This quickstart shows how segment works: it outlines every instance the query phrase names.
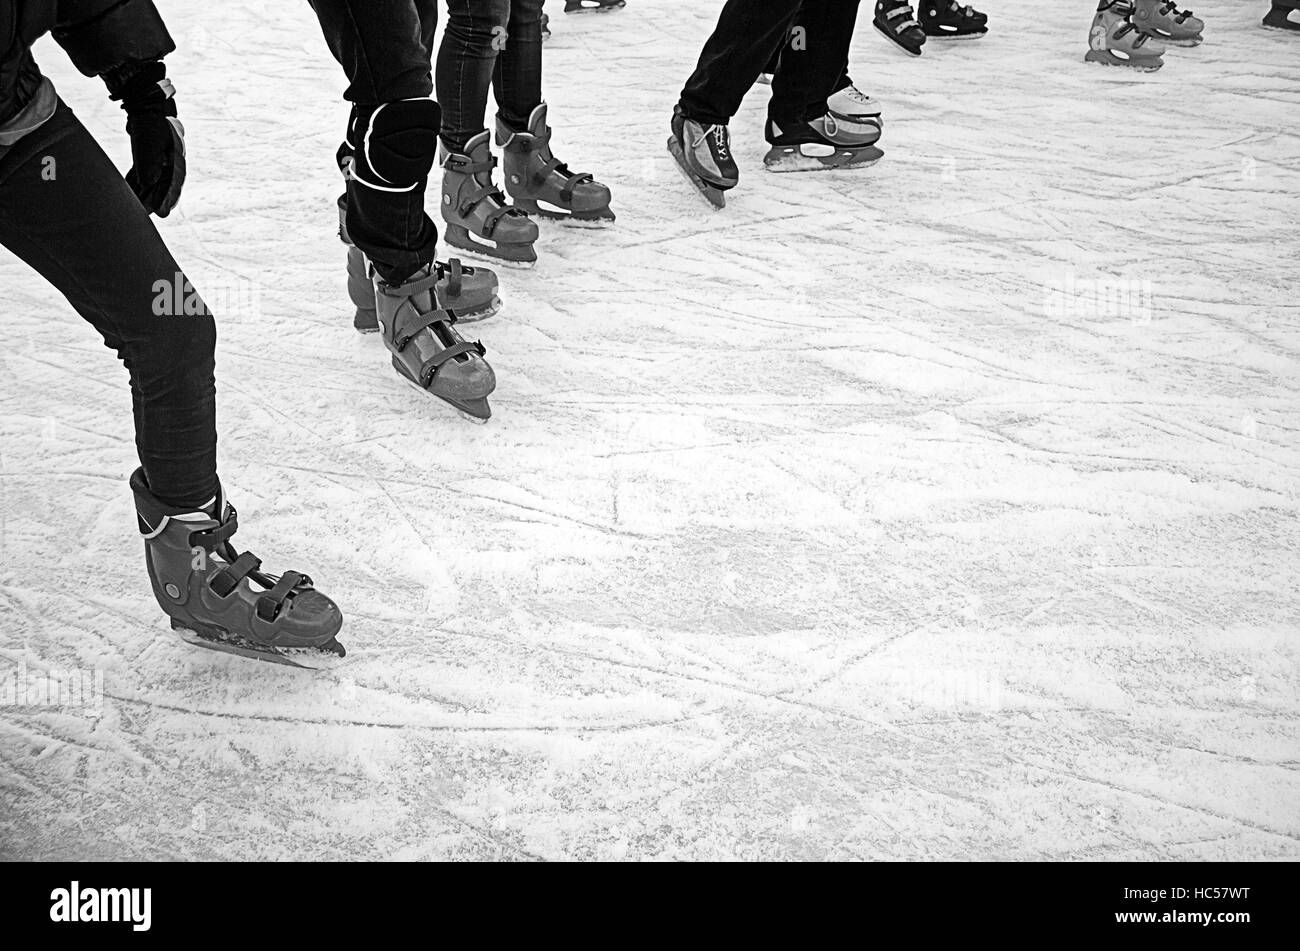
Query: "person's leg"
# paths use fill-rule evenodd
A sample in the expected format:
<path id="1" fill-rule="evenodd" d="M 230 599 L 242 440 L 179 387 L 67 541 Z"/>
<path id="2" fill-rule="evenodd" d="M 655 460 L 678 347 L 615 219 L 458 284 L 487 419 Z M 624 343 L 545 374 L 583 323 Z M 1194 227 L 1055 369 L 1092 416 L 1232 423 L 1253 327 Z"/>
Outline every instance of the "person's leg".
<path id="1" fill-rule="evenodd" d="M 771 120 L 780 127 L 811 121 L 826 114 L 828 97 L 841 88 L 847 72 L 848 58 L 859 9 L 859 0 L 804 0 L 796 18 L 797 33 L 782 51 L 779 67 L 774 76 L 768 113 Z"/>
<path id="2" fill-rule="evenodd" d="M 702 50 L 697 66 L 681 93 L 679 108 L 686 118 L 703 126 L 727 125 L 781 41 L 789 34 L 799 9 L 799 0 L 728 0 L 721 13 L 717 26 Z"/>
<path id="3" fill-rule="evenodd" d="M 192 289 L 142 206 L 110 160 L 68 108 L 61 102 L 54 116 L 0 159 L 0 243 L 49 281 L 100 334 L 128 368 L 132 392 L 138 455 L 153 494 L 168 505 L 196 507 L 210 503 L 217 492 L 214 364 L 215 321 Z"/>
<path id="4" fill-rule="evenodd" d="M 497 118 L 506 126 L 517 131 L 526 130 L 531 113 L 543 100 L 542 86 L 543 52 L 541 32 L 541 16 L 543 0 L 510 0 L 510 8 L 507 44 L 498 56 L 493 79 L 494 90 L 498 108 Z"/>
<path id="5" fill-rule="evenodd" d="M 510 0 L 447 0 L 448 21 L 437 59 L 436 86 L 443 113 L 441 134 L 444 147 L 451 153 L 463 153 L 468 142 L 486 129 L 487 102 L 501 46 L 513 43 L 515 39 L 509 35 Z"/>
<path id="6" fill-rule="evenodd" d="M 344 97 L 354 104 L 343 152 L 351 166 L 347 191 L 346 231 L 386 281 L 399 283 L 434 260 L 438 231 L 423 209 L 428 175 L 436 159 L 437 136 L 440 120 L 438 105 L 429 98 L 433 87 L 426 42 L 430 34 L 431 7 L 411 0 L 310 0 L 333 56 L 341 63 L 350 82 Z"/>

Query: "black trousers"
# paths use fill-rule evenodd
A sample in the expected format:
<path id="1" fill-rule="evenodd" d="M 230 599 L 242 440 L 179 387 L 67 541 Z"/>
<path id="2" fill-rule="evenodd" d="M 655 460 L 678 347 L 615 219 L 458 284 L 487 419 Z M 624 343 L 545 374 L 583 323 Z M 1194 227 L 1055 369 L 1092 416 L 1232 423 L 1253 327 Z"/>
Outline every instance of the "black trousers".
<path id="1" fill-rule="evenodd" d="M 453 151 L 463 151 L 467 142 L 484 130 L 489 87 L 494 88 L 500 119 L 512 129 L 523 130 L 533 109 L 542 101 L 542 54 L 541 19 L 543 0 L 448 0 L 448 23 L 438 55 L 436 74 L 437 96 L 443 111 L 442 141 Z"/>
<path id="2" fill-rule="evenodd" d="M 727 0 L 716 28 L 704 47 L 696 69 L 682 91 L 680 104 L 686 116 L 704 124 L 727 124 L 758 77 L 770 63 L 776 65 L 768 116 L 780 125 L 811 120 L 825 114 L 825 98 L 847 85 L 847 60 L 861 0 Z"/>
<path id="3" fill-rule="evenodd" d="M 215 321 L 189 285 L 148 215 L 113 164 L 69 108 L 61 102 L 50 120 L 23 138 L 0 158 L 0 243 L 51 283 L 118 354 L 128 371 L 133 401 L 137 452 L 152 491 L 166 504 L 187 508 L 207 503 L 217 491 L 214 359 Z M 51 386 L 76 386 L 75 376 L 60 375 Z M 33 392 L 32 400 L 39 405 L 43 395 Z"/>
<path id="4" fill-rule="evenodd" d="M 438 0 L 310 0 L 330 50 L 342 66 L 349 82 L 344 98 L 356 106 L 367 107 L 409 99 L 429 97 L 433 91 L 431 64 Z M 372 262 L 384 280 L 399 283 L 434 259 L 438 234 L 435 225 L 424 210 L 426 181 L 405 192 L 380 191 L 350 181 L 347 186 L 347 220 L 350 237 Z"/>

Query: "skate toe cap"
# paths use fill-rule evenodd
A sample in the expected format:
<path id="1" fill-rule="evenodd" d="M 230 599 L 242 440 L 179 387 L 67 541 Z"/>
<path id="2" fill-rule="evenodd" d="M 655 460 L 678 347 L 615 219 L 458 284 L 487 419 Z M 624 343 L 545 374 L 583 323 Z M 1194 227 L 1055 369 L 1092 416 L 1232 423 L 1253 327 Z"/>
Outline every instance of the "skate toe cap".
<path id="1" fill-rule="evenodd" d="M 437 395 L 459 400 L 471 400 L 484 398 L 495 390 L 496 380 L 494 371 L 487 361 L 477 356 L 471 355 L 468 359 L 449 362 L 440 367 L 433 379 L 431 388 Z"/>

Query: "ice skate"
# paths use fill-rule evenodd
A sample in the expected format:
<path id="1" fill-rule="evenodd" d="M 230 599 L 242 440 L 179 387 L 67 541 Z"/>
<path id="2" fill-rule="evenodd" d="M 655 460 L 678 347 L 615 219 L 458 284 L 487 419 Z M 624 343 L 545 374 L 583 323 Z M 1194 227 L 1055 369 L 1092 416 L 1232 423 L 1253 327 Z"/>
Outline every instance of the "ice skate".
<path id="1" fill-rule="evenodd" d="M 261 561 L 250 553 L 238 554 L 229 541 L 238 529 L 237 514 L 220 488 L 210 504 L 193 510 L 166 506 L 151 493 L 142 468 L 130 477 L 140 529 L 145 541 L 146 565 L 156 599 L 181 637 L 193 645 L 275 663 L 316 669 L 329 666 L 346 654 L 337 637 L 344 619 L 336 603 L 314 588 L 311 577 L 292 570 L 278 576 L 261 572 Z"/>
<path id="2" fill-rule="evenodd" d="M 471 322 L 488 318 L 500 311 L 502 304 L 498 294 L 499 284 L 496 274 L 488 268 L 463 266 L 459 259 L 453 258 L 446 262 L 434 262 L 439 279 L 435 289 L 440 309 L 455 311 L 460 322 Z M 346 225 L 346 195 L 339 198 L 340 237 L 347 247 L 347 283 L 349 296 L 355 308 L 354 327 L 360 333 L 378 332 L 379 326 L 376 310 L 373 268 L 361 250 L 352 244 Z"/>
<path id="3" fill-rule="evenodd" d="M 873 22 L 874 27 L 895 45 L 909 55 L 916 57 L 922 55 L 922 49 L 926 41 L 926 34 L 917 21 L 908 0 L 877 0 Z"/>
<path id="4" fill-rule="evenodd" d="M 860 91 L 852 84 L 835 93 L 827 100 L 828 115 L 836 120 L 845 131 L 851 134 L 867 133 L 872 126 L 879 133 L 883 126 L 880 106 L 878 102 Z"/>
<path id="5" fill-rule="evenodd" d="M 377 316 L 385 345 L 392 353 L 392 365 L 404 378 L 422 390 L 445 401 L 474 421 L 486 421 L 492 415 L 487 398 L 495 389 L 495 373 L 485 359 L 485 349 L 480 342 L 467 343 L 455 329 L 456 313 L 438 308 L 434 292 L 439 279 L 437 268 L 427 267 L 415 273 L 403 284 L 395 285 L 376 279 Z"/>
<path id="6" fill-rule="evenodd" d="M 976 39 L 987 35 L 987 16 L 968 5 L 960 5 L 957 0 L 921 0 L 918 10 L 919 23 L 926 36 L 931 39 L 953 40 Z"/>
<path id="7" fill-rule="evenodd" d="M 1193 47 L 1202 44 L 1204 22 L 1193 15 L 1191 11 L 1179 11 L 1173 0 L 1134 0 L 1135 9 L 1132 20 L 1137 29 L 1167 45 L 1182 47 Z"/>
<path id="8" fill-rule="evenodd" d="M 565 14 L 586 13 L 598 13 L 609 12 L 620 9 L 626 6 L 626 0 L 565 0 Z"/>
<path id="9" fill-rule="evenodd" d="M 1262 26 L 1269 29 L 1291 32 L 1300 32 L 1300 0 L 1273 0 L 1269 13 L 1262 19 Z"/>
<path id="10" fill-rule="evenodd" d="M 1130 19 L 1134 9 L 1131 0 L 1104 0 L 1094 17 L 1089 36 L 1089 48 L 1084 61 L 1106 65 L 1127 67 L 1143 71 L 1156 71 L 1163 65 L 1164 46 L 1138 30 Z"/>
<path id="11" fill-rule="evenodd" d="M 771 118 L 767 121 L 766 133 L 771 146 L 764 160 L 765 167 L 772 172 L 801 172 L 866 167 L 874 164 L 883 156 L 883 152 L 872 144 L 879 138 L 880 130 L 868 125 L 869 133 L 848 134 L 831 115 L 810 121 L 780 128 Z"/>
<path id="12" fill-rule="evenodd" d="M 510 205 L 492 180 L 497 161 L 491 153 L 489 133 L 485 130 L 468 141 L 464 154 L 443 152 L 442 215 L 446 224 L 445 240 L 452 246 L 516 266 L 529 267 L 538 259 L 534 246 L 538 236 L 538 227 L 525 212 Z"/>
<path id="13" fill-rule="evenodd" d="M 610 207 L 611 191 L 588 173 L 575 173 L 553 156 L 550 144 L 551 130 L 547 123 L 547 106 L 543 102 L 533 109 L 525 131 L 516 131 L 497 120 L 496 142 L 503 150 L 502 166 L 506 189 L 516 207 L 530 214 L 571 223 L 598 227 L 615 221 L 615 216 Z"/>
<path id="14" fill-rule="evenodd" d="M 543 42 L 548 41 L 551 37 L 551 32 L 549 26 L 549 16 L 544 11 L 540 16 L 540 28 L 541 38 Z"/>
<path id="15" fill-rule="evenodd" d="M 726 207 L 725 192 L 738 185 L 739 172 L 731 153 L 729 130 L 725 125 L 713 125 L 706 128 L 701 123 L 686 118 L 678 105 L 674 111 L 672 122 L 672 136 L 668 141 L 668 148 L 685 176 L 714 208 L 720 209 Z"/>

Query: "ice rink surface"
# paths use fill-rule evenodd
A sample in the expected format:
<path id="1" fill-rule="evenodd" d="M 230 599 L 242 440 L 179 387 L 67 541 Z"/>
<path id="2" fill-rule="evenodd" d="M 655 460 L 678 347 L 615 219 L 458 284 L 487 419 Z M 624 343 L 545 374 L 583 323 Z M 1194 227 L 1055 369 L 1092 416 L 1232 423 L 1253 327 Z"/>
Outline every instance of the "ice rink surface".
<path id="1" fill-rule="evenodd" d="M 636 0 L 612 16 L 553 17 L 546 86 L 559 156 L 611 185 L 619 223 L 605 233 L 544 226 L 535 271 L 501 271 L 506 310 L 467 333 L 483 339 L 500 381 L 491 422 L 478 428 L 399 381 L 378 338 L 352 332 L 336 225 L 334 153 L 346 119 L 342 78 L 305 3 L 171 1 L 164 9 L 180 49 L 169 60 L 190 145 L 190 177 L 181 210 L 159 226 L 221 322 L 218 367 L 222 475 L 242 518 L 237 542 L 276 569 L 306 569 L 345 609 L 347 660 L 319 675 L 194 650 L 172 636 L 149 592 L 126 479 L 135 465 L 125 373 L 94 332 L 11 254 L 0 255 L 0 681 L 68 669 L 102 675 L 102 703 L 0 705 L 0 857 L 253 859 L 1271 859 L 1300 857 L 1300 530 L 1300 315 L 1295 268 L 1300 237 L 1300 37 L 1260 30 L 1264 0 L 1198 2 L 1206 44 L 1169 52 L 1162 72 L 1142 76 L 1082 63 L 1092 3 L 986 1 L 991 35 L 905 59 L 861 17 L 852 76 L 884 105 L 884 160 L 867 171 L 780 177 L 762 170 L 765 88 L 755 88 L 732 127 L 743 179 L 725 212 L 710 212 L 665 153 L 670 110 L 721 4 Z M 37 58 L 121 167 L 130 164 L 122 113 L 46 39 Z"/>

